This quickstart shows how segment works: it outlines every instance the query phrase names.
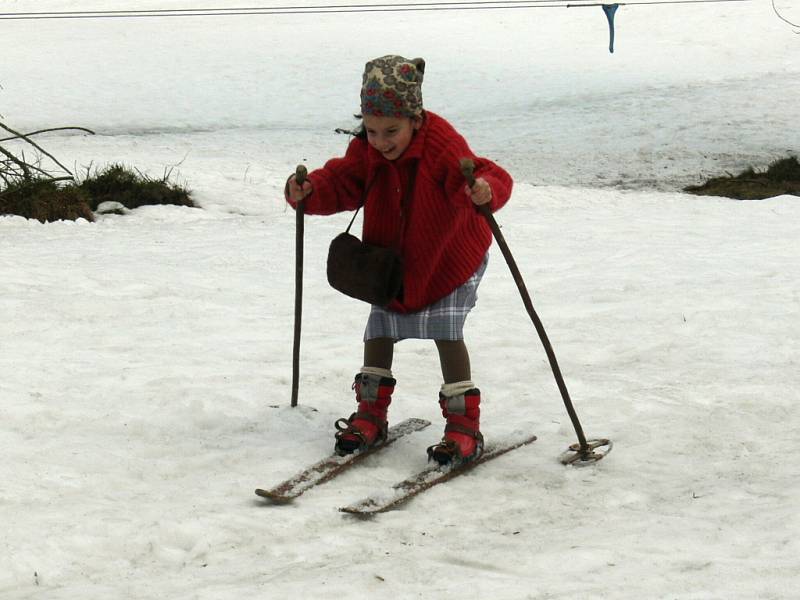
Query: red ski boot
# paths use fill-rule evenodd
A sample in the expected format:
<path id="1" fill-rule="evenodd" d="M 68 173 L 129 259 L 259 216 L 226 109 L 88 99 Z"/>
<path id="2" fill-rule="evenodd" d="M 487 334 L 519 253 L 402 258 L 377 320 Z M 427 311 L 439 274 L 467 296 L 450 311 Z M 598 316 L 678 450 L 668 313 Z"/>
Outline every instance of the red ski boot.
<path id="1" fill-rule="evenodd" d="M 335 452 L 343 456 L 379 443 L 386 438 L 388 426 L 387 419 L 387 411 L 396 382 L 391 376 L 391 372 L 383 369 L 373 369 L 384 374 L 378 374 L 374 372 L 362 372 L 356 375 L 353 386 L 358 404 L 357 411 L 347 419 L 340 419 L 336 421 L 335 426 L 337 430 L 336 436 Z"/>
<path id="2" fill-rule="evenodd" d="M 429 460 L 434 460 L 441 465 L 462 463 L 473 460 L 481 455 L 484 444 L 483 437 L 479 430 L 480 402 L 480 391 L 476 388 L 472 388 L 462 393 L 452 396 L 439 395 L 443 415 L 447 420 L 444 436 L 441 442 L 428 448 Z"/>

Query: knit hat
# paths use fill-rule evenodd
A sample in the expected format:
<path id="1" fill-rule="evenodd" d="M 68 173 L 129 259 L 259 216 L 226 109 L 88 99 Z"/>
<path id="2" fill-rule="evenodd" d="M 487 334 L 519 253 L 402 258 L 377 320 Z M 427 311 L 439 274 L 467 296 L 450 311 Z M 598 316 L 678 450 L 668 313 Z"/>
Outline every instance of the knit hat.
<path id="1" fill-rule="evenodd" d="M 397 117 L 413 117 L 421 115 L 423 109 L 422 104 L 421 86 L 426 62 L 422 58 L 408 59 L 393 54 L 367 61 L 363 76 L 361 94 L 361 113 L 367 115 Z"/>

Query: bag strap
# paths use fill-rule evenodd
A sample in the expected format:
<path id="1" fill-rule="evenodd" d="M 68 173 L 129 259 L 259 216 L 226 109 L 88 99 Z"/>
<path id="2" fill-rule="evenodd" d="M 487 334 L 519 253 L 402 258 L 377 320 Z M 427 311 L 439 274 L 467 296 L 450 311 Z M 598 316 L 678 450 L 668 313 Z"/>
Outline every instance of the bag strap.
<path id="1" fill-rule="evenodd" d="M 361 203 L 354 213 L 344 233 L 349 233 L 350 229 L 354 222 L 360 209 L 364 204 L 366 200 L 366 196 L 369 190 L 374 182 L 374 177 L 373 180 L 367 183 L 362 198 Z M 344 133 L 353 136 L 354 141 L 358 136 L 358 132 L 338 128 L 334 131 L 337 133 Z M 348 147 L 351 142 L 349 139 L 348 143 Z"/>
<path id="2" fill-rule="evenodd" d="M 362 206 L 359 206 L 354 213 L 345 231 L 345 233 L 349 233 L 349 231 L 352 226 L 361 207 Z"/>
<path id="3" fill-rule="evenodd" d="M 375 176 L 373 179 L 369 181 L 365 187 L 364 191 L 362 195 L 361 203 L 355 211 L 352 218 L 345 231 L 345 233 L 349 233 L 349 231 L 353 224 L 362 206 L 364 206 L 368 194 L 375 181 Z"/>
<path id="4" fill-rule="evenodd" d="M 401 202 L 401 225 L 399 239 L 394 242 L 393 246 L 397 251 L 405 231 L 406 221 L 406 217 L 415 186 L 418 165 L 418 161 L 415 161 L 409 174 L 409 178 L 405 193 Z M 356 210 L 344 233 L 348 233 L 354 222 L 361 207 L 365 205 L 368 194 L 375 180 L 374 176 L 365 188 L 360 206 Z"/>

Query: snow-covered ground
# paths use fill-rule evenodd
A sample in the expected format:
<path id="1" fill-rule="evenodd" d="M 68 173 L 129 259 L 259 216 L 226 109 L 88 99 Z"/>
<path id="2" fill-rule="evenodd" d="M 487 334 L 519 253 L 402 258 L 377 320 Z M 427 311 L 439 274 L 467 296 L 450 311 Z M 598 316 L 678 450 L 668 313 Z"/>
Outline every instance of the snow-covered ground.
<path id="1" fill-rule="evenodd" d="M 678 194 L 681 185 L 799 152 L 800 40 L 765 1 L 619 8 L 615 54 L 607 53 L 607 27 L 601 8 L 80 21 L 0 21 L 0 119 L 19 130 L 79 124 L 98 135 L 50 134 L 36 139 L 76 170 L 120 160 L 157 176 L 169 168 L 192 188 L 201 209 L 150 207 L 96 221 L 41 224 L 14 217 L 0 218 L 0 597 L 63 599 L 153 598 L 438 598 L 792 599 L 800 582 L 800 464 L 793 454 L 799 436 L 800 346 L 800 201 L 790 195 L 753 203 Z M 351 378 L 361 364 L 361 337 L 368 308 L 333 292 L 324 281 L 327 242 L 346 225 L 346 215 L 307 219 L 300 408 L 289 408 L 294 287 L 294 214 L 282 203 L 282 183 L 298 161 L 315 167 L 347 144 L 331 130 L 352 124 L 363 62 L 389 52 L 426 57 L 425 103 L 457 124 L 477 152 L 498 159 L 518 180 L 511 203 L 497 215 L 550 336 L 587 435 L 611 437 L 616 449 L 592 468 L 564 468 L 556 457 L 576 439 L 543 353 L 500 253 L 496 248 L 467 329 L 475 380 L 484 393 L 483 430 L 488 439 L 533 430 L 539 441 L 371 521 L 353 520 L 335 510 L 418 469 L 442 430 L 436 402 L 440 375 L 433 344 L 409 340 L 398 347 L 394 371 L 399 382 L 391 419 L 422 416 L 435 424 L 289 506 L 265 506 L 252 491 L 279 482 L 332 448 L 332 421 L 352 411 Z M 122 7 L 116 2 L 9 0 L 0 12 Z M 777 0 L 786 15 L 800 21 L 797 0 Z M 135 8 L 180 7 L 182 3 L 146 1 Z"/>

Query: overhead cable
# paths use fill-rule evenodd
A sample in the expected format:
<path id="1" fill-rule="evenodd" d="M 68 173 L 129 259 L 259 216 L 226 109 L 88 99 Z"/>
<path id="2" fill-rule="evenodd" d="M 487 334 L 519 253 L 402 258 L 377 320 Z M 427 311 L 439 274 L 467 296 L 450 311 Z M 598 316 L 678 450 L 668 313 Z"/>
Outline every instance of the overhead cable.
<path id="1" fill-rule="evenodd" d="M 587 6 L 597 6 L 602 4 L 588 0 L 466 0 L 461 2 L 453 1 L 395 3 L 309 5 L 230 7 L 182 9 L 166 9 L 94 10 L 19 12 L 0 13 L 0 20 L 80 19 L 143 18 L 176 17 L 284 15 L 310 14 L 433 11 L 498 10 L 546 8 L 571 8 Z M 615 3 L 621 6 L 626 5 L 705 4 L 710 3 L 749 2 L 753 0 L 644 0 L 640 1 Z"/>

